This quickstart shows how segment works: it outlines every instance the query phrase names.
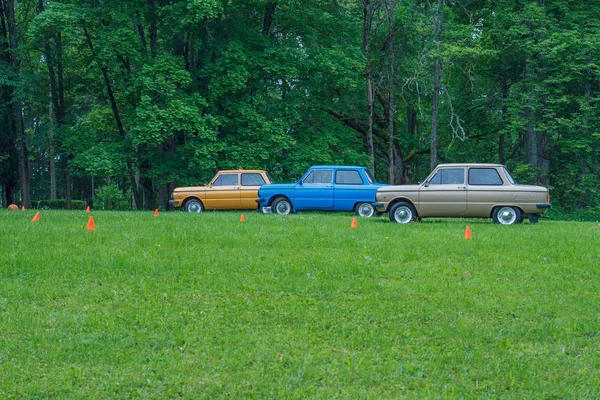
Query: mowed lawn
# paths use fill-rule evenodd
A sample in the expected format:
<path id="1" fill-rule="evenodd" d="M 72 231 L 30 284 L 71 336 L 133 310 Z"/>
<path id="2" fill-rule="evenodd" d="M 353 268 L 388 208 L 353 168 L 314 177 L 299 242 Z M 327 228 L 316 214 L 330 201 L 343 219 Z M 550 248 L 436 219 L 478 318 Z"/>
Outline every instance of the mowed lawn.
<path id="1" fill-rule="evenodd" d="M 561 399 L 600 399 L 600 229 L 597 223 L 562 222 L 545 219 L 534 225 L 498 226 L 487 220 L 428 220 L 403 226 L 390 223 L 386 217 L 359 219 L 357 228 L 351 228 L 352 214 L 306 213 L 282 216 L 245 212 L 243 223 L 238 212 L 191 214 L 180 212 L 118 212 L 42 211 L 40 221 L 30 222 L 36 211 L 0 212 L 0 399 L 77 398 L 242 398 L 455 399 L 464 398 Z M 95 231 L 85 229 L 90 215 L 94 215 Z M 470 226 L 473 239 L 464 239 L 466 225 Z"/>

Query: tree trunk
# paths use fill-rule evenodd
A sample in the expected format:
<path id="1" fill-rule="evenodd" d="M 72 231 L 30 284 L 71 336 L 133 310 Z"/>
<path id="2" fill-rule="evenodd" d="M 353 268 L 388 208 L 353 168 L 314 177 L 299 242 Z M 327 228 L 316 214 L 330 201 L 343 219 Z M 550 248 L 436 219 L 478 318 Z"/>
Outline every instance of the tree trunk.
<path id="1" fill-rule="evenodd" d="M 156 60 L 157 51 L 156 46 L 157 48 L 157 19 L 156 0 L 149 0 L 149 4 L 151 8 L 151 12 L 150 35 L 150 52 L 152 60 Z"/>
<path id="2" fill-rule="evenodd" d="M 442 26 L 442 0 L 438 0 L 437 5 L 436 16 L 434 20 L 434 27 L 435 35 L 434 40 L 436 53 L 434 58 L 433 73 L 433 93 L 432 116 L 432 122 L 430 142 L 430 169 L 433 170 L 437 164 L 438 125 L 439 111 L 439 96 L 441 88 L 440 75 L 441 66 L 440 45 Z"/>
<path id="3" fill-rule="evenodd" d="M 370 37 L 373 14 L 373 5 L 370 0 L 363 0 L 363 50 L 365 54 L 366 63 L 365 64 L 365 72 L 366 86 L 368 123 L 367 134 L 367 139 L 368 151 L 371 162 L 371 169 L 375 174 L 375 160 L 373 134 L 374 116 L 374 103 L 373 80 L 373 75 L 371 61 L 371 48 Z"/>
<path id="4" fill-rule="evenodd" d="M 50 120 L 49 129 L 49 143 L 50 141 L 49 150 L 49 161 L 50 195 L 50 199 L 53 200 L 57 199 L 57 193 L 56 170 L 56 165 L 55 158 L 56 154 L 54 144 L 54 129 L 51 122 L 53 118 L 52 108 L 52 104 L 50 104 L 49 111 L 49 122 Z"/>
<path id="5" fill-rule="evenodd" d="M 109 77 L 107 65 L 100 68 L 104 78 L 105 86 L 115 121 L 121 138 L 125 139 L 126 135 L 123 127 L 119 111 L 113 91 L 111 81 Z M 143 204 L 140 193 L 134 173 L 134 169 L 131 160 L 127 157 L 127 165 L 130 177 L 130 183 L 132 187 L 132 191 L 136 208 L 141 208 Z M 96 56 L 91 38 L 85 26 L 83 29 L 86 40 L 92 54 L 92 55 Z M 152 47 L 152 38 L 151 40 L 151 49 Z"/>
<path id="6" fill-rule="evenodd" d="M 29 167 L 27 147 L 27 138 L 24 130 L 21 101 L 15 95 L 14 91 L 12 91 L 11 124 L 16 140 L 15 144 L 17 149 L 18 166 L 18 170 L 22 204 L 27 208 L 31 208 Z M 20 61 L 18 55 L 18 47 L 15 16 L 15 7 L 14 0 L 6 0 L 6 17 L 8 32 L 10 55 L 10 65 L 16 78 L 19 76 Z"/>
<path id="7" fill-rule="evenodd" d="M 267 36 L 269 35 L 271 26 L 272 25 L 274 13 L 277 5 L 277 2 L 269 1 L 267 1 L 265 5 L 265 11 L 263 21 L 262 35 Z"/>
<path id="8" fill-rule="evenodd" d="M 506 103 L 508 98 L 509 92 L 508 84 L 506 76 L 503 75 L 501 84 L 503 105 L 502 106 L 502 129 L 506 129 L 508 123 L 507 119 L 508 115 L 508 107 Z M 500 164 L 506 164 L 505 147 L 505 133 L 500 133 L 498 141 L 498 160 Z M 504 70 L 502 74 L 504 75 Z"/>
<path id="9" fill-rule="evenodd" d="M 389 181 L 392 185 L 395 181 L 395 160 L 396 156 L 394 140 L 395 136 L 394 117 L 395 112 L 394 107 L 395 99 L 394 76 L 394 60 L 395 56 L 394 51 L 394 42 L 393 27 L 395 7 L 395 0 L 391 0 L 387 5 L 388 35 L 387 41 L 388 53 L 388 84 L 389 90 L 388 120 L 389 144 L 388 142 L 389 165 Z"/>
<path id="10" fill-rule="evenodd" d="M 538 183 L 538 178 L 540 174 L 539 168 L 540 160 L 539 142 L 538 133 L 536 129 L 536 113 L 534 99 L 534 95 L 532 86 L 535 79 L 532 69 L 530 60 L 527 60 L 525 66 L 525 78 L 529 85 L 528 92 L 529 92 L 525 105 L 524 118 L 526 122 L 525 136 L 526 150 L 527 151 L 526 158 L 529 164 L 535 167 L 536 171 L 536 178 L 534 183 Z"/>

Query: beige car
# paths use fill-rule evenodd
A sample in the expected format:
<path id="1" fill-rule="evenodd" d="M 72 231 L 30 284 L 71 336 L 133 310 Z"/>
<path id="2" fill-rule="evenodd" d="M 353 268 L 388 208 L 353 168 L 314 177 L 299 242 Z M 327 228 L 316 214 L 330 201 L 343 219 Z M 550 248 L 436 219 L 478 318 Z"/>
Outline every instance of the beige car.
<path id="1" fill-rule="evenodd" d="M 206 210 L 253 210 L 257 209 L 257 205 L 256 201 L 258 197 L 257 193 L 260 186 L 271 183 L 271 179 L 265 170 L 241 170 L 227 170 L 219 171 L 206 186 L 178 187 L 173 190 L 172 199 L 168 202 L 176 209 L 183 209 L 189 212 L 202 212 Z"/>
<path id="2" fill-rule="evenodd" d="M 401 185 L 383 186 L 377 190 L 375 206 L 378 212 L 388 212 L 391 222 L 406 223 L 426 217 L 471 217 L 492 218 L 495 223 L 509 225 L 521 222 L 526 214 L 531 223 L 537 223 L 539 216 L 551 208 L 548 189 L 540 186 L 524 185 L 517 184 L 503 165 L 497 164 L 442 164 L 437 166 L 424 182 L 416 185 Z"/>

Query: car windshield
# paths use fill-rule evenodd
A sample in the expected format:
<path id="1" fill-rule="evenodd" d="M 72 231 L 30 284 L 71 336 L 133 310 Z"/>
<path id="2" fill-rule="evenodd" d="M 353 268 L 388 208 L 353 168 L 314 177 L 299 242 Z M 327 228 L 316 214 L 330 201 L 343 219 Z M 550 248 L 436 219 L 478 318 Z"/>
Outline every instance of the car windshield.
<path id="1" fill-rule="evenodd" d="M 512 177 L 508 171 L 505 167 L 502 167 L 503 170 L 509 182 L 514 185 L 515 184 L 516 184 L 515 180 Z"/>
<path id="2" fill-rule="evenodd" d="M 376 182 L 374 176 L 373 172 L 369 169 L 365 169 L 365 172 L 369 181 L 371 184 Z"/>
<path id="3" fill-rule="evenodd" d="M 274 181 L 270 174 L 267 172 L 266 173 L 266 174 L 268 178 L 270 183 L 274 183 Z"/>

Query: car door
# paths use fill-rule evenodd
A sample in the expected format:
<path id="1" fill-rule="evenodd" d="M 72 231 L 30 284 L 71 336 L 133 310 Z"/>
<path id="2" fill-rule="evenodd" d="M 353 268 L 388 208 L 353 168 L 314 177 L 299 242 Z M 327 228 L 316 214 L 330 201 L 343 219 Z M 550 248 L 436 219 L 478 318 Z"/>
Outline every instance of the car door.
<path id="1" fill-rule="evenodd" d="M 374 202 L 376 189 L 373 188 L 366 182 L 365 181 L 358 170 L 354 169 L 338 169 L 335 173 L 334 198 L 334 209 L 341 211 L 352 211 L 356 202 Z"/>
<path id="2" fill-rule="evenodd" d="M 259 206 L 256 201 L 258 197 L 258 191 L 260 187 L 266 183 L 264 177 L 259 173 L 246 173 L 242 172 L 241 175 L 240 200 L 240 209 L 255 209 Z"/>
<path id="3" fill-rule="evenodd" d="M 419 191 L 418 213 L 421 217 L 434 216 L 444 217 L 453 216 L 459 216 L 466 212 L 467 196 L 467 188 L 464 167 L 441 168 L 427 181 L 422 185 Z"/>
<path id="4" fill-rule="evenodd" d="M 239 209 L 241 204 L 240 196 L 239 173 L 222 173 L 215 180 L 208 185 L 206 190 L 205 207 L 208 210 L 216 210 Z"/>
<path id="5" fill-rule="evenodd" d="M 468 180 L 467 211 L 465 215 L 479 217 L 489 217 L 494 206 L 498 204 L 510 204 L 513 200 L 512 193 L 506 190 L 508 187 L 503 180 L 496 167 L 473 167 L 468 169 Z"/>
<path id="6" fill-rule="evenodd" d="M 334 201 L 333 184 L 333 169 L 313 169 L 296 185 L 294 207 L 297 210 L 327 210 L 332 209 Z"/>

